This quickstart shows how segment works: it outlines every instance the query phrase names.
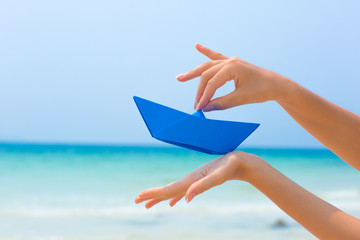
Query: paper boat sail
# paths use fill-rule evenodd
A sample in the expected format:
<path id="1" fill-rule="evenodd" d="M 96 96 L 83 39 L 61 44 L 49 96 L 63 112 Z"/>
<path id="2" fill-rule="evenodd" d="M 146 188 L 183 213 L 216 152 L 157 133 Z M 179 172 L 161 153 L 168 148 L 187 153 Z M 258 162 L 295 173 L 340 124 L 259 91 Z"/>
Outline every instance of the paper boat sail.
<path id="1" fill-rule="evenodd" d="M 162 105 L 139 97 L 134 96 L 134 100 L 149 131 L 152 137 L 161 141 L 182 147 L 210 154 L 225 154 L 234 150 L 261 124 L 253 123 L 237 122 L 207 119 L 206 119 L 202 111 L 198 111 L 191 115 Z"/>

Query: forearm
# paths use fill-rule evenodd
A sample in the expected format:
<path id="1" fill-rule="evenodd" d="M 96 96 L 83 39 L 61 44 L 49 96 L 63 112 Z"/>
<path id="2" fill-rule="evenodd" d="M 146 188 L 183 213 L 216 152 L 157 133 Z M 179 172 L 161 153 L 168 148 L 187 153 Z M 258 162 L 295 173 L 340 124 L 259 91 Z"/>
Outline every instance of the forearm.
<path id="1" fill-rule="evenodd" d="M 313 136 L 342 159 L 350 165 L 360 171 L 360 149 L 359 145 L 360 141 L 360 117 L 357 115 L 337 105 L 332 103 L 299 85 L 289 80 L 288 80 L 286 84 L 287 85 L 281 96 L 277 101 L 289 114 L 296 121 Z"/>
<path id="2" fill-rule="evenodd" d="M 291 217 L 320 239 L 338 239 L 347 240 L 356 239 L 360 239 L 360 220 L 353 217 L 345 213 L 314 195 L 298 185 L 276 170 L 269 165 L 258 169 L 248 182 L 250 183 L 262 192 Z"/>

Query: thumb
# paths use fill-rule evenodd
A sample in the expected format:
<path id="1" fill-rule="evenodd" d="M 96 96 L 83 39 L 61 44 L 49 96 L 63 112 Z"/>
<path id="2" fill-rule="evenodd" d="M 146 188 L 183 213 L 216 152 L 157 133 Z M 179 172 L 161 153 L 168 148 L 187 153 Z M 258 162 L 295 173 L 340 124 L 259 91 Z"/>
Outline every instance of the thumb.
<path id="1" fill-rule="evenodd" d="M 237 104 L 236 101 L 236 93 L 234 92 L 232 92 L 222 97 L 216 98 L 209 102 L 202 110 L 205 112 L 207 112 L 215 110 L 222 110 L 230 108 L 240 104 Z"/>

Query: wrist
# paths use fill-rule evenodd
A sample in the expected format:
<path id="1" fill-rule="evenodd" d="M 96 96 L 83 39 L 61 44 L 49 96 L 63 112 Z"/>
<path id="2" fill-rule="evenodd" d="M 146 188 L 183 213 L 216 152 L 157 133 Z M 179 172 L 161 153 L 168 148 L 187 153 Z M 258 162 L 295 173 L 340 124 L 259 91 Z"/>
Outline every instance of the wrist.
<path id="1" fill-rule="evenodd" d="M 235 151 L 233 156 L 231 156 L 236 166 L 235 169 L 234 179 L 239 180 L 245 181 L 250 183 L 255 179 L 262 175 L 264 171 L 268 171 L 265 169 L 271 168 L 271 167 L 266 161 L 259 157 L 253 154 L 251 154 L 239 151 Z"/>
<path id="2" fill-rule="evenodd" d="M 270 72 L 271 76 L 270 75 L 269 79 L 272 79 L 271 100 L 273 100 L 277 102 L 286 102 L 290 100 L 293 95 L 293 93 L 299 86 L 297 83 L 290 79 L 286 77 L 274 72 Z"/>
<path id="3" fill-rule="evenodd" d="M 278 170 L 275 169 L 269 164 L 264 160 L 260 159 L 263 161 L 259 162 L 258 162 L 252 165 L 251 171 L 249 171 L 249 175 L 247 177 L 246 181 L 255 187 L 262 183 L 269 181 L 270 178 L 271 180 L 271 176 Z"/>

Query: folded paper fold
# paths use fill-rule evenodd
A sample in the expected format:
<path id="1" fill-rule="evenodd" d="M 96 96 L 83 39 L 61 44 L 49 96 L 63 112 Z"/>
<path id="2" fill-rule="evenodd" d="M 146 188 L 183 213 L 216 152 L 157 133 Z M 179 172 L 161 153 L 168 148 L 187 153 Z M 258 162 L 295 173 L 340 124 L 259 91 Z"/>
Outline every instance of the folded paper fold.
<path id="1" fill-rule="evenodd" d="M 252 123 L 225 121 L 220 120 L 206 119 L 202 111 L 198 111 L 191 115 L 162 105 L 139 97 L 134 96 L 134 100 L 149 131 L 154 138 L 167 143 L 210 154 L 225 154 L 234 150 L 260 125 L 256 123 Z"/>

